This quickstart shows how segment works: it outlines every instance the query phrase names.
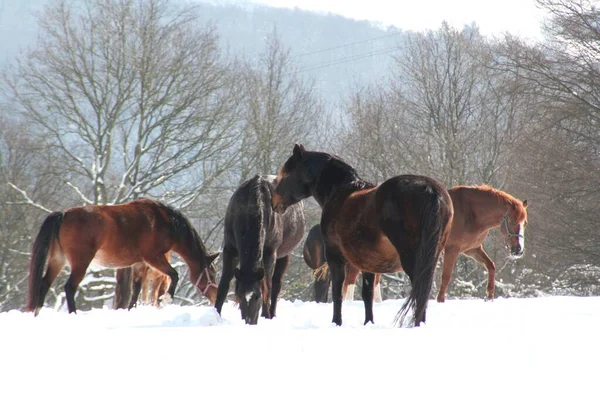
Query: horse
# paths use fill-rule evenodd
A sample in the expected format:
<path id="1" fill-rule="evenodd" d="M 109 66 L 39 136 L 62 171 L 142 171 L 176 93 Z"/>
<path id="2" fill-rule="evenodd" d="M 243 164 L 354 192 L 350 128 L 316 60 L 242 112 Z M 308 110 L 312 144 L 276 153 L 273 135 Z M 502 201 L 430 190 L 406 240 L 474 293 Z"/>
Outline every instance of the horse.
<path id="1" fill-rule="evenodd" d="M 522 201 L 505 192 L 486 185 L 478 186 L 456 186 L 449 189 L 455 212 L 451 232 L 444 250 L 442 277 L 441 283 L 437 298 L 437 302 L 444 302 L 447 289 L 459 254 L 464 254 L 484 265 L 488 272 L 487 293 L 486 300 L 493 300 L 495 291 L 495 264 L 488 255 L 483 248 L 483 243 L 491 229 L 499 227 L 504 237 L 506 247 L 510 249 L 510 257 L 519 259 L 524 253 L 524 235 L 527 222 L 527 200 Z"/>
<path id="2" fill-rule="evenodd" d="M 192 282 L 213 303 L 216 296 L 215 271 L 212 263 L 219 253 L 209 253 L 200 237 L 187 218 L 180 211 L 157 201 L 143 198 L 119 205 L 96 205 L 76 207 L 51 213 L 45 218 L 33 243 L 29 272 L 28 297 L 25 310 L 38 315 L 48 291 L 56 277 L 66 264 L 70 265 L 70 275 L 64 287 L 69 313 L 76 313 L 75 293 L 91 262 L 109 268 L 121 268 L 144 262 L 170 278 L 170 284 L 165 297 L 167 303 L 173 298 L 179 278 L 177 271 L 172 267 L 166 257 L 167 252 L 173 251 L 180 255 L 187 264 Z"/>
<path id="3" fill-rule="evenodd" d="M 128 268 L 117 269 L 114 308 L 119 309 L 127 308 L 129 310 L 137 305 L 140 294 L 142 295 L 141 304 L 149 304 L 160 308 L 162 297 L 166 292 L 170 283 L 170 278 L 166 275 L 144 263 L 137 263 Z M 165 257 L 170 263 L 170 254 Z"/>
<path id="4" fill-rule="evenodd" d="M 304 244 L 303 257 L 306 264 L 313 270 L 314 284 L 314 297 L 316 302 L 327 302 L 328 298 L 328 292 L 331 281 L 331 274 L 328 267 L 325 251 L 325 246 L 320 226 L 320 224 L 316 224 L 310 229 Z M 343 300 L 353 300 L 354 296 L 354 289 L 358 275 L 361 271 L 346 262 L 345 267 L 345 278 L 342 291 L 343 296 Z M 374 302 L 381 302 L 380 278 L 382 274 L 375 274 Z"/>
<path id="5" fill-rule="evenodd" d="M 281 289 L 283 276 L 288 266 L 292 252 L 303 238 L 305 230 L 305 218 L 301 201 L 284 213 L 274 213 L 271 207 L 271 202 L 273 187 L 272 182 L 275 176 L 269 175 L 265 176 L 255 175 L 237 188 L 230 199 L 226 212 L 224 225 L 223 258 L 223 268 L 217 291 L 216 310 L 220 315 L 231 281 L 235 277 L 235 293 L 243 319 L 247 324 L 254 325 L 258 323 L 258 314 L 262 306 L 261 316 L 270 319 L 276 316 L 277 299 Z"/>
<path id="6" fill-rule="evenodd" d="M 292 154 L 280 169 L 276 178 L 272 206 L 277 213 L 285 213 L 289 207 L 312 195 L 322 209 L 320 224 L 326 245 L 326 256 L 332 274 L 333 324 L 342 325 L 342 286 L 345 274 L 344 265 L 347 261 L 363 272 L 362 295 L 365 307 L 365 324 L 373 322 L 373 293 L 375 274 L 403 271 L 409 276 L 411 283 L 410 294 L 396 316 L 395 322 L 402 327 L 409 310 L 413 309 L 415 327 L 426 321 L 426 308 L 433 281 L 436 264 L 449 236 L 453 215 L 453 206 L 449 193 L 440 182 L 429 177 L 417 175 L 397 175 L 376 186 L 360 178 L 355 169 L 337 156 L 322 152 L 308 151 L 301 145 L 295 144 Z"/>

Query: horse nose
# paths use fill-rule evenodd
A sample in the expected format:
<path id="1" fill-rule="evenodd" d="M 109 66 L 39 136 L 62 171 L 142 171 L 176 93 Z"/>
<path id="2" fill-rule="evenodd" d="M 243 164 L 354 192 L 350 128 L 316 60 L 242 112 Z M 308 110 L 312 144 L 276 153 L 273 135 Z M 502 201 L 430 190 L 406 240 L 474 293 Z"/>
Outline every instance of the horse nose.
<path id="1" fill-rule="evenodd" d="M 513 247 L 512 247 L 511 251 L 513 255 L 513 256 L 520 257 L 523 255 L 523 250 L 520 245 L 518 245 Z"/>

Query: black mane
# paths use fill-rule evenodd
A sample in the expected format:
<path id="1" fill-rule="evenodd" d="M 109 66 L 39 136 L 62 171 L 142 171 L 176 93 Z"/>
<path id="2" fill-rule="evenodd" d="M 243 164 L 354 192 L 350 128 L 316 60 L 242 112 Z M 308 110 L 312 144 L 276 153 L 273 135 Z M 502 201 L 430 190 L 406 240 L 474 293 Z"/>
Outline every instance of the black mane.
<path id="1" fill-rule="evenodd" d="M 359 190 L 371 188 L 375 187 L 376 185 L 361 178 L 355 169 L 341 158 L 332 154 L 320 152 L 307 152 L 304 162 L 305 167 L 314 180 L 314 189 L 312 194 L 316 201 L 321 204 L 332 197 L 337 193 L 346 192 L 350 193 Z"/>

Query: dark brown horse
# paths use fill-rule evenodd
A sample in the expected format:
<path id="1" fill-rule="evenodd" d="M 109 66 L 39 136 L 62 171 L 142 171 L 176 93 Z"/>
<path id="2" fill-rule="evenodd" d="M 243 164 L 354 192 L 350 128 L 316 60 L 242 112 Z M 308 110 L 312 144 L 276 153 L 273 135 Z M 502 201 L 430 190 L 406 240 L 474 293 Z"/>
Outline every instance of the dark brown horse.
<path id="1" fill-rule="evenodd" d="M 307 265 L 313 270 L 314 284 L 314 298 L 317 303 L 328 301 L 328 293 L 331 280 L 331 274 L 328 268 L 325 249 L 325 245 L 321 231 L 320 224 L 316 224 L 310 230 L 305 241 L 303 252 L 303 257 Z M 360 270 L 354 267 L 350 263 L 345 263 L 345 278 L 342 291 L 343 296 L 343 300 L 353 300 L 354 296 L 354 289 Z M 375 274 L 374 302 L 381 302 L 380 278 L 382 274 Z"/>
<path id="2" fill-rule="evenodd" d="M 188 265 L 192 282 L 213 302 L 216 296 L 215 270 L 211 264 L 218 254 L 209 254 L 196 231 L 182 213 L 159 202 L 147 199 L 140 199 L 125 204 L 117 205 L 75 207 L 62 212 L 54 212 L 46 217 L 33 244 L 29 275 L 29 285 L 26 309 L 37 314 L 44 303 L 45 296 L 56 277 L 66 264 L 70 265 L 71 273 L 64 288 L 69 312 L 75 312 L 75 293 L 91 262 L 110 268 L 121 268 L 144 262 L 169 277 L 171 281 L 166 296 L 166 302 L 173 298 L 179 277 L 165 256 L 170 250 L 178 253 Z"/>
<path id="3" fill-rule="evenodd" d="M 160 308 L 162 297 L 166 292 L 170 284 L 170 278 L 166 275 L 144 263 L 139 263 L 127 268 L 121 268 L 117 270 L 116 277 L 116 282 L 114 308 L 119 309 L 127 308 L 130 309 L 136 306 L 139 299 L 141 304 L 149 304 Z M 170 263 L 170 252 L 165 256 Z M 139 298 L 141 294 L 141 301 Z"/>
<path id="4" fill-rule="evenodd" d="M 417 326 L 426 320 L 426 308 L 432 285 L 436 263 L 450 233 L 453 213 L 452 201 L 446 189 L 438 182 L 426 176 L 407 175 L 395 176 L 376 186 L 361 179 L 352 167 L 337 157 L 326 153 L 307 151 L 300 145 L 295 145 L 292 155 L 280 170 L 276 182 L 276 189 L 272 200 L 274 210 L 280 213 L 305 198 L 313 196 L 322 209 L 321 226 L 326 246 L 327 261 L 332 273 L 332 296 L 334 305 L 333 322 L 341 326 L 342 286 L 345 274 L 344 263 L 349 262 L 363 272 L 362 296 L 365 306 L 365 324 L 373 320 L 373 294 L 375 274 L 393 272 L 404 270 L 411 280 L 411 292 L 397 316 L 397 321 L 401 326 L 409 310 L 414 310 L 414 321 Z"/>
<path id="5" fill-rule="evenodd" d="M 227 208 L 224 227 L 223 269 L 218 288 L 216 310 L 220 313 L 228 291 L 231 280 L 235 276 L 235 293 L 241 312 L 242 318 L 249 324 L 257 324 L 258 314 L 262 306 L 262 316 L 268 319 L 275 317 L 278 296 L 280 292 L 284 274 L 288 266 L 292 252 L 302 239 L 305 231 L 305 222 L 302 202 L 281 214 L 274 213 L 271 206 L 274 176 L 261 176 L 257 175 L 242 184 L 233 194 Z M 241 268 L 235 268 L 239 262 Z"/>
<path id="6" fill-rule="evenodd" d="M 491 229 L 499 227 L 505 239 L 505 246 L 509 248 L 512 257 L 517 258 L 523 256 L 524 246 L 524 235 L 527 222 L 527 200 L 521 201 L 505 192 L 484 185 L 482 186 L 456 186 L 449 190 L 454 205 L 454 217 L 451 232 L 444 251 L 442 280 L 437 298 L 437 302 L 444 302 L 446 293 L 457 258 L 462 253 L 474 259 L 485 266 L 488 272 L 487 295 L 487 300 L 493 300 L 495 289 L 495 265 L 483 248 L 483 242 Z"/>

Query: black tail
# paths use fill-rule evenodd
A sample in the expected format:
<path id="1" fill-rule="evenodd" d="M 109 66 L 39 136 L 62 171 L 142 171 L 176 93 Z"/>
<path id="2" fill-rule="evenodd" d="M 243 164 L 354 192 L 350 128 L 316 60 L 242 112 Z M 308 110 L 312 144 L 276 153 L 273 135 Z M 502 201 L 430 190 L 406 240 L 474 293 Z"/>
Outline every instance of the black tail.
<path id="1" fill-rule="evenodd" d="M 445 207 L 445 203 L 438 192 L 434 191 L 422 210 L 420 237 L 415 254 L 415 261 L 413 275 L 411 281 L 412 287 L 409 295 L 406 301 L 397 314 L 394 322 L 399 326 L 403 326 L 409 309 L 414 309 L 414 317 L 410 324 L 416 326 L 425 321 L 425 316 L 427 305 L 433 282 L 434 274 L 439 252 L 439 243 L 448 219 L 447 212 L 441 208 Z"/>
<path id="2" fill-rule="evenodd" d="M 28 295 L 26 307 L 26 311 L 33 312 L 37 312 L 38 309 L 43 306 L 41 297 L 42 285 L 42 278 L 50 246 L 54 241 L 58 239 L 59 230 L 63 220 L 63 212 L 53 212 L 46 217 L 43 222 L 33 244 L 32 251 L 32 255 L 29 270 L 29 276 Z"/>
<path id="3" fill-rule="evenodd" d="M 115 292 L 114 309 L 123 309 L 127 308 L 130 302 L 131 294 L 133 267 L 123 268 L 117 269 L 116 274 L 116 283 Z"/>
<path id="4" fill-rule="evenodd" d="M 264 187 L 262 179 L 258 174 L 248 182 L 246 197 L 246 204 L 242 206 L 245 208 L 243 215 L 243 230 L 236 229 L 235 233 L 236 237 L 236 242 L 239 247 L 240 261 L 240 269 L 248 273 L 262 266 L 263 252 L 263 248 L 265 240 L 265 223 L 267 223 L 265 212 L 267 211 L 267 204 L 270 208 L 270 199 L 267 195 L 268 190 Z"/>

